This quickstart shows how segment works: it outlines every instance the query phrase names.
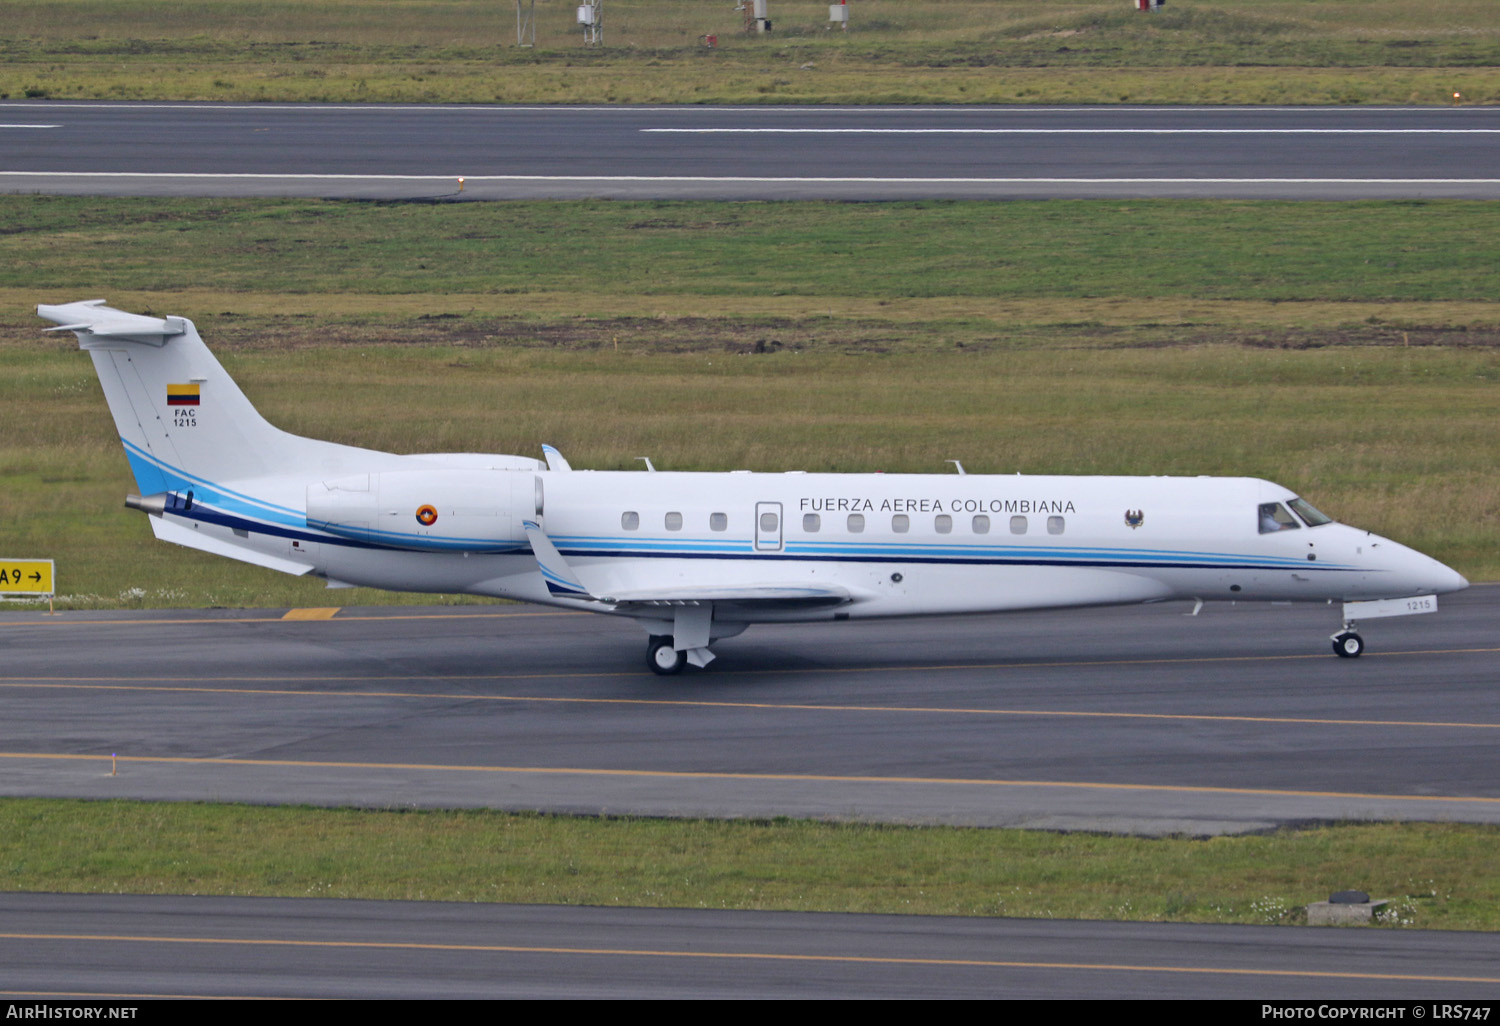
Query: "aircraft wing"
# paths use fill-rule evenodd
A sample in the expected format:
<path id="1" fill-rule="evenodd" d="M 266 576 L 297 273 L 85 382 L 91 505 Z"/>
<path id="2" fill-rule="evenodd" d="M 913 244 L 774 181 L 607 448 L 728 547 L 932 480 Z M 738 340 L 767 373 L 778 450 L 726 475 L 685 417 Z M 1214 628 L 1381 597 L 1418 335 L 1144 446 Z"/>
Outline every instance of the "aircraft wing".
<path id="1" fill-rule="evenodd" d="M 631 607 L 659 610 L 663 607 L 721 604 L 770 610 L 843 605 L 853 600 L 847 589 L 834 586 L 819 587 L 802 584 L 765 584 L 750 586 L 708 585 L 686 585 L 676 582 L 664 582 L 659 588 L 649 587 L 600 595 L 586 585 L 558 551 L 543 527 L 535 520 L 524 520 L 523 524 L 544 580 L 553 595 L 613 605 L 628 612 Z"/>

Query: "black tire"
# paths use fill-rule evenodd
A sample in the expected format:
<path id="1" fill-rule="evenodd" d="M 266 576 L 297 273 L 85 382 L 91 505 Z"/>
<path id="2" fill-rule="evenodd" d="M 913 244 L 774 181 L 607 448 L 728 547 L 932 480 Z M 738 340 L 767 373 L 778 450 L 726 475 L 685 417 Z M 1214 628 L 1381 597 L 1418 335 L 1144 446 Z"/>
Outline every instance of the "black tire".
<path id="1" fill-rule="evenodd" d="M 1342 658 L 1358 658 L 1364 650 L 1364 642 L 1359 634 L 1351 632 L 1347 632 L 1339 635 L 1333 639 L 1332 647 L 1335 654 Z"/>
<path id="2" fill-rule="evenodd" d="M 686 651 L 674 649 L 670 638 L 653 636 L 648 644 L 647 662 L 652 671 L 659 675 L 668 676 L 680 673 L 686 664 L 687 656 Z"/>

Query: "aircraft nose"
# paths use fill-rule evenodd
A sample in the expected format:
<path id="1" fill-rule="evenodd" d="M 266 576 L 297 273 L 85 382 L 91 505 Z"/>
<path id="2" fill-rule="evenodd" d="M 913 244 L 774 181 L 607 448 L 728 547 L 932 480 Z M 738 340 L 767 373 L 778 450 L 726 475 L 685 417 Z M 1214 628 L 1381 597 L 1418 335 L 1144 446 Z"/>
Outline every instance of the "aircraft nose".
<path id="1" fill-rule="evenodd" d="M 1411 567 L 1411 576 L 1416 584 L 1415 593 L 1443 594 L 1461 590 L 1469 587 L 1469 581 L 1461 574 L 1437 560 L 1409 549 L 1417 565 Z"/>
<path id="2" fill-rule="evenodd" d="M 1464 576 L 1441 562 L 1414 549 L 1375 535 L 1368 535 L 1364 542 L 1372 543 L 1369 551 L 1377 554 L 1377 563 L 1383 563 L 1388 583 L 1408 595 L 1441 594 L 1464 590 L 1470 583 Z"/>
<path id="3" fill-rule="evenodd" d="M 1434 589 L 1434 593 L 1447 593 L 1462 590 L 1469 587 L 1470 582 L 1462 575 L 1443 564 L 1434 561 L 1438 572 L 1436 575 L 1438 582 Z"/>

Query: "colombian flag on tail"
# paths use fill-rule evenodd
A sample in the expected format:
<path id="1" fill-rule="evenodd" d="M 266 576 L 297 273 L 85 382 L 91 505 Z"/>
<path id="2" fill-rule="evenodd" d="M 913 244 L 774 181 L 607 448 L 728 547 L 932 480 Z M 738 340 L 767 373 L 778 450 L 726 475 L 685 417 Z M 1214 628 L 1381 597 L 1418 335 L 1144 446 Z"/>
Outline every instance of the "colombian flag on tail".
<path id="1" fill-rule="evenodd" d="M 198 406 L 200 402 L 200 386 L 197 382 L 189 384 L 167 384 L 167 406 Z"/>

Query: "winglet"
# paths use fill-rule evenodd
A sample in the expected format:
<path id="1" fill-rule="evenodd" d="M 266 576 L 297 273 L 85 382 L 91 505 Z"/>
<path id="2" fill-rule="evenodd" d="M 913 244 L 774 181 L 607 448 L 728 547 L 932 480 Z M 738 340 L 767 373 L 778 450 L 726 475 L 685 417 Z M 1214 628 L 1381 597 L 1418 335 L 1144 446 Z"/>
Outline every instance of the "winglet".
<path id="1" fill-rule="evenodd" d="M 548 467 L 551 471 L 572 471 L 571 465 L 556 448 L 549 444 L 544 444 L 542 448 Z"/>
<path id="2" fill-rule="evenodd" d="M 556 596 L 563 596 L 598 601 L 578 579 L 556 548 L 539 523 L 532 520 L 523 520 L 523 524 L 541 573 L 550 593 Z"/>

